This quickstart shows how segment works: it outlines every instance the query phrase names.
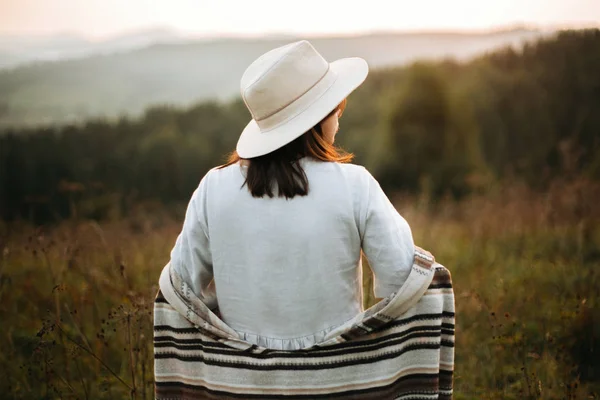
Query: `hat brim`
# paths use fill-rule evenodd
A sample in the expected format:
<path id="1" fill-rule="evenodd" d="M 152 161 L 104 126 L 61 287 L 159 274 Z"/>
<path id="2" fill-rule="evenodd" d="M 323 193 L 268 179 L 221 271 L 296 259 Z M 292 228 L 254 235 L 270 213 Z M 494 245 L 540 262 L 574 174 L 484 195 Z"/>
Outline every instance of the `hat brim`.
<path id="1" fill-rule="evenodd" d="M 355 57 L 337 60 L 330 63 L 330 68 L 337 74 L 337 78 L 330 88 L 320 97 L 313 102 L 309 107 L 285 123 L 263 134 L 255 119 L 251 120 L 244 129 L 237 142 L 236 151 L 241 158 L 252 158 L 267 154 L 284 146 L 300 136 L 312 128 L 338 106 L 340 102 L 356 89 L 366 78 L 368 74 L 368 64 L 364 59 Z"/>

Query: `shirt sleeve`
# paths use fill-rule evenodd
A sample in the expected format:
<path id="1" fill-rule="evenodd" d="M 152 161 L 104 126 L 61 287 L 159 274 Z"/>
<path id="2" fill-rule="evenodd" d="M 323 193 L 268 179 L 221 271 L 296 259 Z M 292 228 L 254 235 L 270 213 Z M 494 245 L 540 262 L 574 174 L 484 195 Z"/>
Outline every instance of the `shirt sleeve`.
<path id="1" fill-rule="evenodd" d="M 171 252 L 170 264 L 184 281 L 188 283 L 194 292 L 209 308 L 213 309 L 217 307 L 216 294 L 214 284 L 212 259 L 209 240 L 206 211 L 206 194 L 207 178 L 206 175 L 192 195 L 187 208 L 182 229 Z"/>
<path id="2" fill-rule="evenodd" d="M 407 279 L 412 267 L 414 259 L 414 242 L 409 224 L 396 210 L 373 176 L 367 172 L 367 180 L 366 199 L 359 228 L 362 240 L 362 248 L 368 260 L 374 275 L 374 296 L 380 298 L 386 297 L 397 291 Z"/>

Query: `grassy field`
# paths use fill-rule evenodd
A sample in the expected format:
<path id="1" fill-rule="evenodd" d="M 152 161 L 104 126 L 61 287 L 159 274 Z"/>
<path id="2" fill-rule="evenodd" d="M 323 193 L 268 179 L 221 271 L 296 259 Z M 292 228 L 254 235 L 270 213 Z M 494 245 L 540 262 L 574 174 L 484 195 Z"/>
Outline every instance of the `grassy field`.
<path id="1" fill-rule="evenodd" d="M 425 198 L 398 199 L 396 205 L 412 226 L 416 244 L 431 251 L 440 263 L 452 270 L 457 307 L 455 391 L 457 399 L 600 399 L 600 211 L 596 203 L 600 196 L 599 185 L 579 180 L 557 183 L 545 194 L 535 194 L 518 185 L 500 188 L 484 196 L 476 196 L 458 203 L 443 201 L 433 205 Z M 2 399 L 106 399 L 152 399 L 152 301 L 157 289 L 158 273 L 167 260 L 182 221 L 158 212 L 140 212 L 118 221 L 98 223 L 90 221 L 66 221 L 57 226 L 33 228 L 24 224 L 0 226 L 0 314 L 1 318 L 0 391 Z M 374 301 L 367 286 L 366 302 Z"/>

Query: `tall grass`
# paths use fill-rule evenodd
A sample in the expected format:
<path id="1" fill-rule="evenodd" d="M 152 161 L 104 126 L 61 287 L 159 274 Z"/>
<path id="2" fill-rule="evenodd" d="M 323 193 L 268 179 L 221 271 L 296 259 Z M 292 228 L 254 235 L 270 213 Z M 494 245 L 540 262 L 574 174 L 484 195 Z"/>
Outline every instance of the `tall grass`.
<path id="1" fill-rule="evenodd" d="M 519 185 L 505 186 L 458 203 L 448 200 L 432 205 L 427 198 L 397 198 L 398 208 L 412 226 L 416 244 L 429 250 L 453 273 L 457 309 L 455 390 L 457 399 L 598 399 L 600 392 L 600 210 L 595 203 L 600 199 L 600 186 L 582 180 L 559 181 L 545 194 L 536 194 Z M 64 398 L 69 399 L 148 399 L 153 397 L 152 352 L 152 301 L 156 292 L 159 271 L 167 261 L 182 221 L 154 213 L 111 222 L 67 221 L 55 227 L 32 227 L 22 224 L 0 228 L 0 306 L 2 351 L 0 355 L 0 391 L 6 399 Z M 366 269 L 366 304 L 374 303 Z"/>

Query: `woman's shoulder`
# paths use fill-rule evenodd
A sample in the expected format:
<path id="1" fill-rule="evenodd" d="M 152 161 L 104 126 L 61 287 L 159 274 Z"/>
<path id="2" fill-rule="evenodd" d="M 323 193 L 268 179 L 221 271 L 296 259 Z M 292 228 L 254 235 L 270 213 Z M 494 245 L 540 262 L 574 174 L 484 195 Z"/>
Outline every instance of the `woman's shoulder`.
<path id="1" fill-rule="evenodd" d="M 239 162 L 231 165 L 221 166 L 217 166 L 210 169 L 202 176 L 199 182 L 194 195 L 197 196 L 205 197 L 208 192 L 212 193 L 219 192 L 230 187 L 234 183 L 239 186 L 240 186 L 243 181 L 243 177 L 241 174 Z"/>
<path id="2" fill-rule="evenodd" d="M 326 170 L 343 174 L 349 177 L 356 178 L 361 178 L 370 177 L 371 175 L 365 167 L 361 165 L 352 163 L 344 163 L 336 162 L 320 161 L 307 158 L 304 162 L 304 166 L 314 166 L 314 167 L 322 170 Z"/>
<path id="3" fill-rule="evenodd" d="M 207 172 L 202 179 L 208 181 L 218 181 L 226 179 L 238 178 L 241 177 L 242 171 L 243 166 L 238 162 L 237 163 L 226 165 L 216 166 L 207 171 Z"/>
<path id="4" fill-rule="evenodd" d="M 367 169 L 363 166 L 358 164 L 350 163 L 339 163 L 339 164 L 347 173 L 352 174 L 358 177 L 367 177 L 371 176 L 371 175 Z"/>
<path id="5" fill-rule="evenodd" d="M 317 161 L 309 161 L 306 165 L 306 170 L 309 180 L 314 179 L 324 182 L 329 186 L 339 188 L 344 187 L 359 195 L 368 190 L 376 180 L 367 169 L 362 165 L 350 163 L 327 162 Z"/>
<path id="6" fill-rule="evenodd" d="M 362 186 L 369 186 L 375 179 L 371 173 L 369 172 L 367 168 L 363 166 L 358 164 L 348 163 L 338 163 L 339 167 L 342 172 L 350 179 L 358 184 Z"/>

